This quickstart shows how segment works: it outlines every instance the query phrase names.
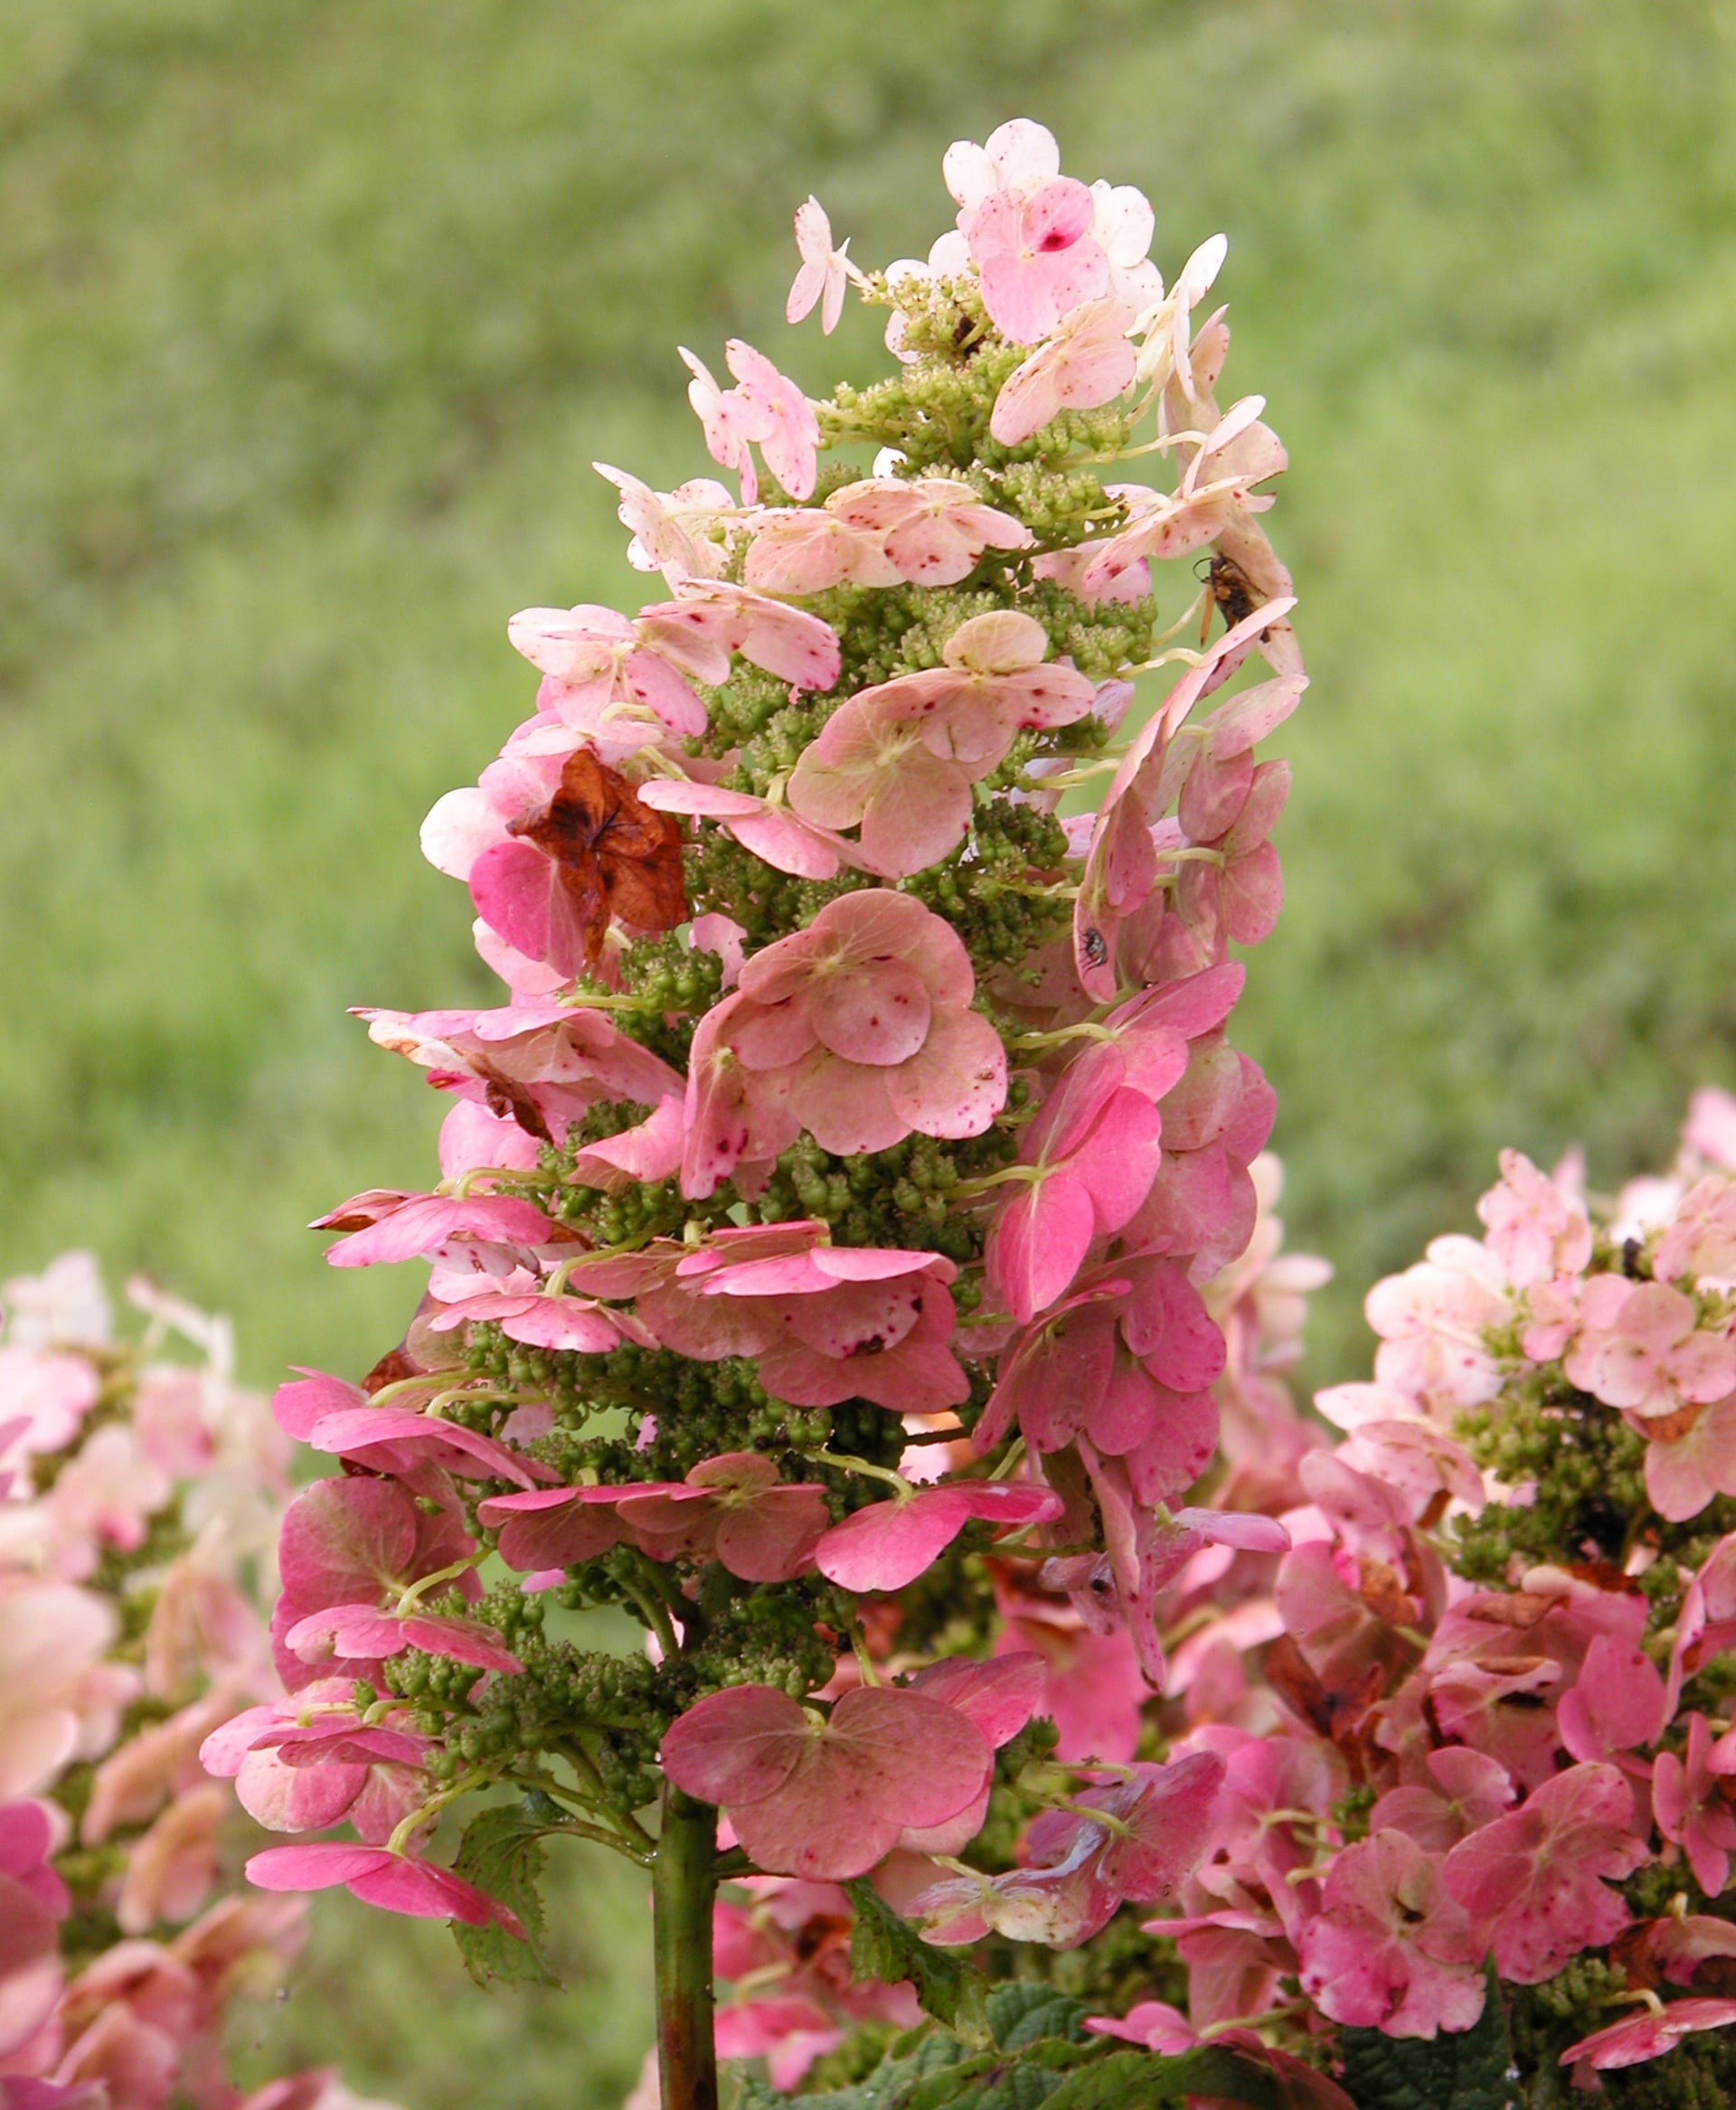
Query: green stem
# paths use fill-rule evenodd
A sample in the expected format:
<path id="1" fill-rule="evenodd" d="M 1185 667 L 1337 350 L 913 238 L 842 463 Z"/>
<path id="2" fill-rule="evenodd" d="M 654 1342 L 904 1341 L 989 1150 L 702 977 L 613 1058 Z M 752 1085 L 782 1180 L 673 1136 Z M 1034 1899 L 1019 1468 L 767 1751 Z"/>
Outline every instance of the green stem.
<path id="1" fill-rule="evenodd" d="M 653 1876 L 655 1960 L 662 2110 L 716 2110 L 719 2101 L 713 2030 L 712 1903 L 716 1884 L 716 1815 L 714 1810 L 666 1785 Z"/>

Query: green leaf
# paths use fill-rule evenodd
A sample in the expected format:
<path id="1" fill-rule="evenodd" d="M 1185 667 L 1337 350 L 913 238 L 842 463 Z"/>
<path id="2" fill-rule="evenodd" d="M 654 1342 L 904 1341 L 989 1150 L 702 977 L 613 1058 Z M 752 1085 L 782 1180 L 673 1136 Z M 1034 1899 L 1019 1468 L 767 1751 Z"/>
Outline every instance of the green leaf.
<path id="1" fill-rule="evenodd" d="M 987 2022 L 995 2044 L 1005 2051 L 1020 2050 L 1040 2039 L 1054 2038 L 1075 2043 L 1086 2041 L 1081 2023 L 1087 2011 L 1084 2004 L 1040 1982 L 1013 1980 L 995 1985 L 987 1997 Z"/>
<path id="2" fill-rule="evenodd" d="M 471 1927 L 454 1923 L 453 1933 L 467 1970 L 478 1985 L 491 1981 L 558 1987 L 560 1983 L 549 1968 L 541 1945 L 546 1925 L 539 1889 L 546 1859 L 541 1841 L 550 1828 L 542 1813 L 521 1802 L 488 1808 L 471 1820 L 465 1832 L 454 1867 L 456 1873 L 508 1906 L 524 1926 L 527 1938 L 520 1941 L 499 1926 Z"/>
<path id="3" fill-rule="evenodd" d="M 1071 2075 L 1047 2099 L 1048 2110 L 1136 2110 L 1176 2100 L 1182 2091 L 1166 2079 L 1167 2071 L 1184 2062 L 1159 2058 L 1136 2049 L 1118 2050 Z"/>
<path id="4" fill-rule="evenodd" d="M 1125 2049 L 1080 2070 L 1046 2098 L 1045 2110 L 1152 2110 L 1197 2096 L 1247 2105 L 1252 2110 L 1347 2110 L 1348 2099 L 1333 2081 L 1292 2059 L 1287 2068 L 1274 2064 L 1269 2057 L 1225 2045 L 1203 2045 L 1173 2058 Z"/>
<path id="5" fill-rule="evenodd" d="M 1470 2030 L 1450 2034 L 1443 2032 L 1431 2040 L 1388 2037 L 1377 2030 L 1344 2028 L 1341 2034 L 1344 2086 L 1360 2110 L 1511 2110 L 1523 2100 L 1511 2054 L 1506 2012 L 1492 1967 L 1483 2015 Z"/>
<path id="6" fill-rule="evenodd" d="M 905 2033 L 892 2045 L 881 2065 L 863 2081 L 839 2089 L 807 2094 L 793 2098 L 778 2096 L 774 2098 L 778 2110 L 908 2110 L 912 2095 L 932 2077 L 944 2077 L 966 2062 L 966 2049 L 950 2031 L 925 2024 Z M 747 2110 L 761 2110 L 757 2102 Z"/>
<path id="7" fill-rule="evenodd" d="M 853 1979 L 873 1978 L 893 1983 L 909 1979 L 924 2011 L 943 2023 L 971 2049 L 986 2049 L 992 2041 L 987 2018 L 987 1983 L 983 1975 L 962 1959 L 923 1942 L 913 1927 L 886 1904 L 865 1878 L 845 1884 L 855 1914 L 850 1951 Z"/>

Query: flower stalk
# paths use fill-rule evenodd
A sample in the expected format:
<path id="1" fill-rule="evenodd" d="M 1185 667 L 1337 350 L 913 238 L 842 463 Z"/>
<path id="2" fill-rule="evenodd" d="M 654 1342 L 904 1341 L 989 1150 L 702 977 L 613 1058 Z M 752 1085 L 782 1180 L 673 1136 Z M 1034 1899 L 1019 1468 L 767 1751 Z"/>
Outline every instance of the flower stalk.
<path id="1" fill-rule="evenodd" d="M 665 1788 L 653 1875 L 654 1941 L 658 2060 L 663 2110 L 718 2110 L 718 2077 L 713 2030 L 712 1914 L 716 1885 L 716 1812 L 670 1785 Z"/>

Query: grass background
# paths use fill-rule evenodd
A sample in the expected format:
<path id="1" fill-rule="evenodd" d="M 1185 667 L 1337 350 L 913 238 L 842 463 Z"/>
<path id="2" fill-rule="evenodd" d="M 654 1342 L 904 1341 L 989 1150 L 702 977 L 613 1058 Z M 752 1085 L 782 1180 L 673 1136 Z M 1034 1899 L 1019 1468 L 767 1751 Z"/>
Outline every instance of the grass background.
<path id="1" fill-rule="evenodd" d="M 1070 170 L 1142 184 L 1156 204 L 1160 263 L 1225 227 L 1237 387 L 1264 391 L 1293 457 L 1272 527 L 1298 577 L 1314 690 L 1285 738 L 1297 787 L 1281 831 L 1290 904 L 1255 966 L 1239 1032 L 1278 1085 L 1292 1232 L 1338 1267 L 1316 1328 L 1317 1378 L 1363 1368 L 1361 1290 L 1468 1212 L 1503 1142 L 1546 1158 L 1577 1138 L 1606 1182 L 1665 1154 L 1687 1088 L 1736 1079 L 1735 652 L 1736 8 L 1726 0 L 6 0 L 0 35 L 0 1268 L 28 1267 L 76 1240 L 236 1314 L 250 1374 L 266 1381 L 291 1359 L 355 1371 L 396 1336 L 407 1289 L 391 1272 L 330 1273 L 301 1224 L 349 1190 L 423 1179 L 439 1111 L 413 1072 L 372 1051 L 344 1007 L 482 999 L 462 892 L 420 862 L 414 830 L 434 796 L 473 774 L 529 702 L 530 680 L 502 636 L 513 608 L 631 591 L 597 455 L 665 483 L 703 466 L 673 347 L 746 334 L 813 389 L 877 369 L 873 327 L 784 332 L 790 209 L 813 188 L 867 261 L 920 251 L 945 221 L 941 149 L 1023 111 L 1058 130 Z M 459 1984 L 441 1932 L 326 1912 L 298 1991 L 246 2027 L 259 2056 L 344 2057 L 355 2081 L 420 2110 L 617 2102 L 646 2039 L 644 1940 L 633 1884 L 585 1866 L 562 1908 L 567 1996 L 489 1999 Z"/>

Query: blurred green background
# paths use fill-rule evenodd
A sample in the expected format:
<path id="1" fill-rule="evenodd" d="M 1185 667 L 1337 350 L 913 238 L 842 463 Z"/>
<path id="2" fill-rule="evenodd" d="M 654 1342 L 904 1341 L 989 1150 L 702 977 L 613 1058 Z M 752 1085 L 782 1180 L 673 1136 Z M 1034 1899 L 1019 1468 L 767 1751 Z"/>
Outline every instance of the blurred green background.
<path id="1" fill-rule="evenodd" d="M 1316 1378 L 1363 1368 L 1361 1290 L 1468 1212 L 1506 1141 L 1546 1159 L 1577 1138 L 1606 1182 L 1665 1155 L 1687 1088 L 1736 1078 L 1735 577 L 1736 7 L 1719 0 L 6 0 L 0 23 L 0 780 L 5 785 L 0 1268 L 28 1267 L 76 1240 L 237 1314 L 249 1374 L 266 1380 L 290 1359 L 357 1371 L 398 1333 L 402 1278 L 326 1271 L 305 1220 L 356 1187 L 423 1180 L 439 1109 L 412 1070 L 373 1051 L 345 1007 L 483 999 L 462 891 L 421 863 L 416 824 L 528 708 L 533 679 L 504 643 L 512 609 L 632 592 L 598 456 L 665 484 L 705 466 L 673 346 L 747 335 L 814 390 L 881 364 L 871 317 L 831 341 L 782 325 L 792 207 L 813 188 L 865 261 L 921 251 L 950 214 L 938 167 L 946 143 L 1026 112 L 1057 129 L 1071 172 L 1141 184 L 1156 205 L 1160 264 L 1226 228 L 1236 389 L 1265 391 L 1293 460 L 1271 527 L 1298 577 L 1314 690 L 1286 736 L 1297 790 L 1280 833 L 1291 897 L 1280 930 L 1258 956 L 1239 1031 L 1278 1086 L 1292 1233 L 1339 1268 L 1316 1328 Z M 643 1943 L 632 1883 L 607 1873 L 573 1886 L 561 1941 L 574 1990 L 561 2000 L 490 1999 L 459 1985 L 440 1931 L 328 1913 L 299 1990 L 249 2026 L 267 2054 L 344 2055 L 357 2083 L 420 2109 L 617 2102 L 646 2041 Z"/>

